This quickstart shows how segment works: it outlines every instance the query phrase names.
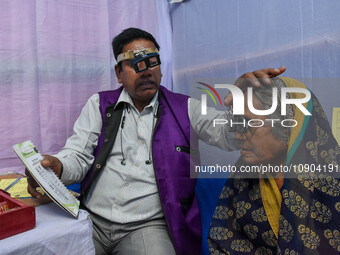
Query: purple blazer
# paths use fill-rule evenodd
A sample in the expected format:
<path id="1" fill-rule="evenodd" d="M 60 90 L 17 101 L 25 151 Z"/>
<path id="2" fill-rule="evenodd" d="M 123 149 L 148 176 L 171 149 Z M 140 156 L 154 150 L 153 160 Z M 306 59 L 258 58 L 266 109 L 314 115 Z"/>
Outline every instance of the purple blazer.
<path id="1" fill-rule="evenodd" d="M 202 230 L 201 225 L 201 220 L 197 198 L 195 192 L 196 178 L 190 178 L 190 169 L 199 164 L 198 140 L 196 135 L 191 126 L 188 114 L 188 97 L 184 95 L 171 92 L 164 87 L 160 85 L 159 94 L 159 107 L 157 111 L 157 120 L 153 136 L 152 145 L 153 163 L 161 202 L 170 234 L 177 254 L 200 254 Z M 105 164 L 113 145 L 118 131 L 123 109 L 123 104 L 119 104 L 115 109 L 114 107 L 122 90 L 122 86 L 118 90 L 100 92 L 100 107 L 103 123 L 102 131 L 98 141 L 98 145 L 94 152 L 95 158 L 95 162 L 84 179 L 81 184 L 81 192 L 84 194 Z"/>

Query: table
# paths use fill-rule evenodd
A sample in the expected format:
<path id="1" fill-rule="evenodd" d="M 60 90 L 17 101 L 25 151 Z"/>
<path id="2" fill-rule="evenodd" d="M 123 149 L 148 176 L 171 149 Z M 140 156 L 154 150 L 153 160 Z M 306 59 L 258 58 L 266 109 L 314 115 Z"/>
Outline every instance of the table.
<path id="1" fill-rule="evenodd" d="M 36 227 L 33 229 L 5 239 L 0 240 L 0 255 L 35 255 L 39 254 L 46 255 L 85 254 L 83 255 L 91 254 L 91 255 L 95 254 L 94 245 L 92 239 L 92 222 L 88 213 L 84 210 L 80 210 L 78 220 L 53 203 L 47 204 L 36 207 Z"/>

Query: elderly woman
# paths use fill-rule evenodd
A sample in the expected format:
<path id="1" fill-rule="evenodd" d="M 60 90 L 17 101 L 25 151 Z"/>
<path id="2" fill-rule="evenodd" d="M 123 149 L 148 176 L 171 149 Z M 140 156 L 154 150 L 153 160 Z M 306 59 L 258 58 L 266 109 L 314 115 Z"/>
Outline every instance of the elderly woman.
<path id="1" fill-rule="evenodd" d="M 296 106 L 288 105 L 286 117 L 280 115 L 280 104 L 271 116 L 258 116 L 251 113 L 246 104 L 243 118 L 247 121 L 257 119 L 262 125 L 253 124 L 243 128 L 238 128 L 236 136 L 240 143 L 240 152 L 241 156 L 235 165 L 239 168 L 247 166 L 257 166 L 258 170 L 266 166 L 274 166 L 282 171 L 267 174 L 253 173 L 233 174 L 226 182 L 219 199 L 210 228 L 208 241 L 211 254 L 254 254 L 258 255 L 277 254 L 291 255 L 298 254 L 340 254 L 340 185 L 335 173 L 340 159 L 340 149 L 332 134 L 326 116 L 317 99 L 312 93 L 312 98 L 304 105 L 312 115 L 304 115 Z M 254 109 L 270 109 L 272 102 L 272 87 L 261 87 L 252 94 Z M 295 80 L 287 78 L 273 78 L 272 83 L 279 91 L 284 87 L 295 87 L 306 88 L 303 84 Z M 290 128 L 280 125 L 284 118 L 294 120 Z M 302 95 L 298 93 L 290 93 L 289 97 L 294 99 Z M 273 123 L 265 119 L 281 119 Z M 288 170 L 291 165 L 291 173 L 286 172 L 281 169 Z"/>

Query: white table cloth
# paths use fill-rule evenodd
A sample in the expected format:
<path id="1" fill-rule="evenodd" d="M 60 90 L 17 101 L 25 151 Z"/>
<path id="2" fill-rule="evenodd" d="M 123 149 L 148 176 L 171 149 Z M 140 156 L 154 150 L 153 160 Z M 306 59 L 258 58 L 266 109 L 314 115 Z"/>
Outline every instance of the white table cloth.
<path id="1" fill-rule="evenodd" d="M 0 255 L 7 255 L 57 255 L 74 254 L 91 255 L 95 254 L 94 245 L 92 239 L 92 222 L 88 213 L 84 210 L 80 210 L 78 220 L 53 203 L 49 203 L 49 204 L 36 207 L 36 226 L 34 229 L 0 240 Z"/>

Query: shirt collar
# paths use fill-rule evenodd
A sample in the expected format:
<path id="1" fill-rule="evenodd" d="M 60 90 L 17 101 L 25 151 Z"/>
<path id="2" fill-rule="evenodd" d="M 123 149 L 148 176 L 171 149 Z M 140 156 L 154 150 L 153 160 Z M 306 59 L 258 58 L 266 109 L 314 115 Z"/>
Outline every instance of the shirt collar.
<path id="1" fill-rule="evenodd" d="M 114 108 L 116 108 L 118 104 L 122 103 L 126 103 L 130 105 L 130 106 L 135 108 L 135 107 L 131 98 L 127 91 L 126 91 L 124 87 L 123 89 Z M 149 104 L 144 108 L 152 107 L 153 109 L 158 106 L 158 96 L 159 92 L 158 90 Z"/>

